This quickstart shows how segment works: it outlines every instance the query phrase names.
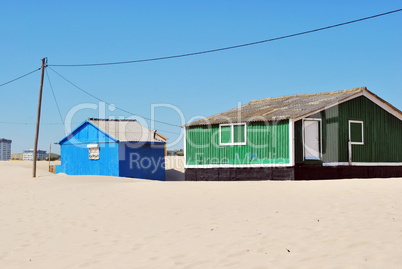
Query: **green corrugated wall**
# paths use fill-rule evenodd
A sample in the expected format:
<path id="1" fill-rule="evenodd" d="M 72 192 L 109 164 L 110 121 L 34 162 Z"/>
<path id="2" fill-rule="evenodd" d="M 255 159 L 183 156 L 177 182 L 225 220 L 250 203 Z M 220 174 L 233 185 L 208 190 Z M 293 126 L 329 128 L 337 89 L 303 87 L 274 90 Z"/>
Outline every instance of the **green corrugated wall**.
<path id="1" fill-rule="evenodd" d="M 353 120 L 364 121 L 364 145 L 352 145 L 352 162 L 402 162 L 402 121 L 389 113 L 365 97 L 361 96 L 321 112 L 320 115 L 323 124 L 322 128 L 323 144 L 322 152 L 324 162 L 348 162 L 348 121 Z M 303 163 L 302 124 L 302 120 L 295 122 L 295 151 L 296 163 Z"/>
<path id="2" fill-rule="evenodd" d="M 247 126 L 247 145 L 219 146 L 219 125 L 205 126 L 200 126 L 188 127 L 186 130 L 186 165 L 193 165 L 224 164 L 285 164 L 289 163 L 289 125 L 287 121 L 270 122 L 266 123 L 261 122 L 249 123 Z"/>

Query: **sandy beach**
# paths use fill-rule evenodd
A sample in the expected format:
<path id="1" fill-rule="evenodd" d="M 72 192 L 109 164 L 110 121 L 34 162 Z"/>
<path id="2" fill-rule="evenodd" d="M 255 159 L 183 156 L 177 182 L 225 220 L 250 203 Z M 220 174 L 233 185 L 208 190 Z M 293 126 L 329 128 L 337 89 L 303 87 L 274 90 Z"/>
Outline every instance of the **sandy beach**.
<path id="1" fill-rule="evenodd" d="M 265 268 L 402 268 L 401 244 L 402 240 L 402 178 L 310 181 L 212 182 L 183 182 L 177 181 L 159 182 L 135 179 L 94 176 L 78 176 L 56 175 L 47 172 L 47 162 L 39 162 L 38 179 L 31 179 L 31 163 L 19 161 L 0 162 L 0 268 L 14 269 L 29 268 L 95 268 Z M 168 167 L 170 176 L 178 176 L 181 172 Z"/>

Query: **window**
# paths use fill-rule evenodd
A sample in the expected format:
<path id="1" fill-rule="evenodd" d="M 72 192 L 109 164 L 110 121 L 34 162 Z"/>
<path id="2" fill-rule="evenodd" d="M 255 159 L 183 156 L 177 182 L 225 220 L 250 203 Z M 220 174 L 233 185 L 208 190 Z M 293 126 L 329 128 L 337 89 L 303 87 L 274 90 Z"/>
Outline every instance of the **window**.
<path id="1" fill-rule="evenodd" d="M 99 158 L 99 154 L 100 150 L 99 149 L 99 145 L 95 144 L 89 144 L 87 145 L 89 157 L 90 160 L 98 160 Z"/>
<path id="2" fill-rule="evenodd" d="M 220 145 L 246 145 L 246 139 L 247 131 L 246 124 L 244 123 L 240 123 L 236 124 L 222 124 L 219 126 L 220 130 L 219 135 L 220 133 Z"/>
<path id="3" fill-rule="evenodd" d="M 364 136 L 363 121 L 359 121 L 349 120 L 349 140 L 351 143 L 352 144 L 359 145 L 363 145 L 364 143 Z"/>

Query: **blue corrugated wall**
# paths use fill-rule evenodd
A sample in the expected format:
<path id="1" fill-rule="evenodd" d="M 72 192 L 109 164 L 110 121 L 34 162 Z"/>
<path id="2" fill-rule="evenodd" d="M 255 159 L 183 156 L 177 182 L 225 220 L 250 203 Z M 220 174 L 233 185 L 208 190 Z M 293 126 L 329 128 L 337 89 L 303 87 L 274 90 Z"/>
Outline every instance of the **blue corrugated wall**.
<path id="1" fill-rule="evenodd" d="M 101 131 L 89 122 L 85 122 L 64 139 L 60 141 L 61 149 L 61 165 L 56 166 L 56 173 L 65 173 L 69 175 L 95 175 L 116 176 L 138 178 L 158 180 L 165 180 L 165 172 L 164 143 L 159 143 L 119 142 Z M 100 156 L 99 160 L 90 160 L 87 144 L 98 144 L 100 148 Z"/>
<path id="2" fill-rule="evenodd" d="M 75 130 L 71 135 L 61 141 L 61 165 L 56 167 L 56 173 L 65 173 L 69 175 L 96 175 L 119 176 L 118 147 L 118 143 L 112 138 L 100 131 L 90 123 L 86 122 Z M 88 151 L 87 144 L 99 144 L 100 148 L 100 156 L 99 160 L 90 160 L 88 156 Z"/>
<path id="3" fill-rule="evenodd" d="M 150 144 L 152 143 L 134 143 L 121 142 L 119 145 L 119 150 L 120 176 L 125 177 L 130 177 L 147 179 L 160 180 L 165 180 L 165 170 L 164 147 L 164 143 Z"/>

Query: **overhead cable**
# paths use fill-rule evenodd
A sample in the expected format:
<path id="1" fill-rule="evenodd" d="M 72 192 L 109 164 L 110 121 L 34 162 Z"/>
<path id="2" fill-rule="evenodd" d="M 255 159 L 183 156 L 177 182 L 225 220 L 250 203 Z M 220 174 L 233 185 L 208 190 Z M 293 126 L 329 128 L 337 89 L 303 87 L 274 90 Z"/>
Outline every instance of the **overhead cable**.
<path id="1" fill-rule="evenodd" d="M 50 77 L 47 71 L 46 70 L 46 75 L 51 89 L 54 100 L 60 117 L 61 121 L 63 124 L 64 126 L 64 120 L 62 116 L 60 108 L 56 98 L 52 84 L 50 80 Z"/>
<path id="2" fill-rule="evenodd" d="M 39 69 L 36 69 L 28 73 L 14 79 L 9 81 L 2 84 L 0 84 L 0 87 L 4 86 L 8 84 L 18 80 L 24 77 L 36 72 L 40 70 L 42 68 L 37 68 Z"/>
<path id="3" fill-rule="evenodd" d="M 112 62 L 98 63 L 76 64 L 50 64 L 47 66 L 72 67 L 80 67 L 99 66 L 112 65 L 125 64 L 146 62 L 185 57 L 216 52 L 233 49 L 265 43 L 279 40 L 293 37 L 307 34 L 320 31 L 342 26 L 371 19 L 383 16 L 402 11 L 402 9 L 398 9 L 391 11 L 387 12 L 362 18 L 337 24 L 315 29 L 287 35 L 279 37 L 264 40 L 248 43 L 226 47 L 215 49 L 177 55 L 160 57 L 144 59 L 124 61 Z"/>
<path id="4" fill-rule="evenodd" d="M 112 105 L 117 109 L 124 112 L 132 115 L 139 116 L 145 119 L 156 122 L 171 126 L 178 127 L 182 128 L 180 127 L 182 126 L 166 122 L 153 119 L 136 114 L 119 107 L 98 97 L 87 91 L 78 86 L 63 76 L 52 68 L 51 67 L 47 67 L 50 69 L 63 79 L 76 88 L 88 95 L 94 98 L 99 101 L 103 102 L 108 105 Z"/>
<path id="5" fill-rule="evenodd" d="M 20 125 L 36 125 L 36 123 L 32 122 L 16 122 L 4 121 L 0 121 L 0 124 Z M 39 123 L 42 125 L 56 126 L 57 125 L 64 125 L 64 123 L 62 123 L 58 122 L 60 123 Z M 168 133 L 173 134 L 180 135 L 180 133 L 167 131 L 165 130 L 157 129 L 164 133 Z M 80 124 L 83 122 L 73 122 L 70 124 Z"/>
<path id="6" fill-rule="evenodd" d="M 36 123 L 32 122 L 12 122 L 4 121 L 0 121 L 0 124 L 6 124 L 23 125 L 36 125 Z M 63 125 L 63 123 L 39 123 L 42 125 Z M 77 124 L 79 123 L 75 123 L 73 124 Z"/>

